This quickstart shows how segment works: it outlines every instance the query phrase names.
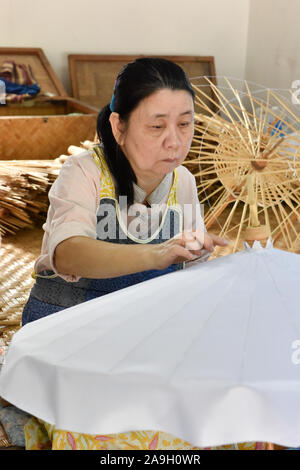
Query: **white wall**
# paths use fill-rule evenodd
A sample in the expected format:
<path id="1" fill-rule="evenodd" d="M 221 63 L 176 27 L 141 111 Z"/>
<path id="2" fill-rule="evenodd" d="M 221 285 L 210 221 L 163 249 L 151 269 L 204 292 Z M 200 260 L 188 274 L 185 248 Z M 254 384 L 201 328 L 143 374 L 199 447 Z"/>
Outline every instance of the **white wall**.
<path id="1" fill-rule="evenodd" d="M 250 0 L 247 58 L 245 78 L 254 81 L 271 88 L 290 88 L 293 81 L 300 79 L 300 0 Z"/>
<path id="2" fill-rule="evenodd" d="M 72 53 L 186 55 L 202 55 L 215 56 L 216 74 L 243 78 L 245 72 L 247 43 L 249 0 L 84 0 L 0 0 L 0 46 L 5 47 L 41 47 L 69 93 L 70 92 L 67 55 Z"/>

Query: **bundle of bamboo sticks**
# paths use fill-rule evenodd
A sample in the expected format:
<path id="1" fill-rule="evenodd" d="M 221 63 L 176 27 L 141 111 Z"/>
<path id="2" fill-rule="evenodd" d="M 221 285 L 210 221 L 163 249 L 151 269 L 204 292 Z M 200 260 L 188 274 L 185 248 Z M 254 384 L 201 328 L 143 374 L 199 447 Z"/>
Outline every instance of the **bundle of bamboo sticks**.
<path id="1" fill-rule="evenodd" d="M 58 175 L 62 165 L 69 156 L 83 151 L 83 149 L 90 149 L 94 142 L 86 141 L 81 143 L 82 147 L 71 146 L 67 149 L 70 155 L 62 155 L 53 160 L 0 160 L 0 235 L 15 234 L 18 230 L 28 227 L 32 227 L 36 224 L 45 221 L 49 204 L 48 197 L 48 191 Z"/>
<path id="2" fill-rule="evenodd" d="M 45 218 L 48 207 L 48 201 L 47 196 L 49 188 L 58 175 L 61 165 L 60 163 L 52 160 L 0 160 L 0 235 L 16 233 L 19 229 L 27 227 L 32 227 L 37 220 Z"/>

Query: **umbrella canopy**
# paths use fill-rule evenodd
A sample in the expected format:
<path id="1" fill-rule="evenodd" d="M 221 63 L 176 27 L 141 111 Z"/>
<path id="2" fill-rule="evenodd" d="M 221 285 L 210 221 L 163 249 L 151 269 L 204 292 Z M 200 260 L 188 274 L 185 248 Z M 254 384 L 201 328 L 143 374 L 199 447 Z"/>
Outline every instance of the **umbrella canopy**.
<path id="1" fill-rule="evenodd" d="M 270 241 L 265 249 L 257 241 L 252 248 L 246 245 L 245 250 L 141 283 L 67 309 L 26 325 L 13 336 L 0 378 L 0 395 L 18 407 L 62 429 L 89 434 L 106 434 L 145 429 L 167 431 L 200 447 L 219 445 L 243 441 L 267 441 L 294 447 L 300 444 L 300 365 L 297 360 L 300 336 L 299 288 L 300 282 L 300 255 L 273 248 Z"/>

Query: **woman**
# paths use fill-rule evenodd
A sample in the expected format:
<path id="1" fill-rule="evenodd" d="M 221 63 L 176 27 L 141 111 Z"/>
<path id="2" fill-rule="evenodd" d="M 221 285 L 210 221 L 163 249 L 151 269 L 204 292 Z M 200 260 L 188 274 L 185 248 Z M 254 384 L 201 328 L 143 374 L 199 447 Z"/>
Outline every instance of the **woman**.
<path id="1" fill-rule="evenodd" d="M 226 241 L 205 232 L 199 205 L 194 177 L 182 164 L 189 151 L 194 131 L 194 92 L 184 72 L 178 65 L 164 59 L 141 58 L 125 66 L 118 75 L 111 103 L 103 108 L 98 116 L 97 129 L 101 144 L 76 156 L 69 157 L 49 193 L 50 205 L 46 223 L 41 255 L 35 263 L 36 281 L 23 312 L 22 325 L 26 323 L 82 302 L 184 267 L 184 263 L 201 257 L 202 248 L 211 252 L 215 245 L 226 245 Z M 92 449 L 191 449 L 196 447 L 169 434 L 159 431 L 136 431 L 106 436 L 93 436 L 67 432 L 33 417 L 25 426 L 26 448 L 31 449 L 50 447 L 57 449 L 75 448 Z"/>

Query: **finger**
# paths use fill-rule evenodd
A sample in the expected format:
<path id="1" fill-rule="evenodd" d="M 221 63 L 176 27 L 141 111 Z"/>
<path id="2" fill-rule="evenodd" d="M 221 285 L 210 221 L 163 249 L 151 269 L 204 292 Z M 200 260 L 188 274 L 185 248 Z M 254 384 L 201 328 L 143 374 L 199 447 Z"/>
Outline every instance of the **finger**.
<path id="1" fill-rule="evenodd" d="M 205 249 L 202 249 L 198 250 L 193 250 L 191 251 L 193 255 L 194 254 L 198 258 L 208 255 L 210 256 L 211 255 L 211 251 L 209 251 Z"/>
<path id="2" fill-rule="evenodd" d="M 192 237 L 192 241 L 191 241 L 186 244 L 186 248 L 190 249 L 188 250 L 198 251 L 202 249 L 203 248 L 204 240 L 204 232 L 199 230 L 197 230 L 191 233 Z"/>
<path id="3" fill-rule="evenodd" d="M 178 245 L 174 247 L 174 253 L 173 253 L 176 257 L 176 259 L 180 259 L 182 261 L 189 260 L 193 260 L 195 257 L 195 255 L 188 250 L 181 246 Z M 179 262 L 181 261 L 176 261 Z"/>
<path id="4" fill-rule="evenodd" d="M 204 261 L 208 259 L 211 255 L 211 252 L 207 250 L 200 250 L 199 254 L 192 260 L 194 261 L 199 260 Z M 193 253 L 195 253 L 194 251 Z"/>
<path id="5" fill-rule="evenodd" d="M 194 240 L 195 242 L 195 237 L 194 237 L 192 232 L 182 232 L 171 239 L 171 240 L 176 241 L 180 240 L 183 243 L 181 244 L 192 243 Z M 198 245 L 197 246 L 198 248 Z"/>
<path id="6" fill-rule="evenodd" d="M 167 246 L 179 245 L 180 246 L 185 246 L 185 239 L 181 238 L 173 238 L 171 239 L 166 242 L 165 242 Z"/>
<path id="7" fill-rule="evenodd" d="M 182 231 L 184 232 L 181 232 L 174 236 L 172 239 L 183 239 L 190 240 L 194 239 L 194 237 L 193 232 L 186 231 Z"/>
<path id="8" fill-rule="evenodd" d="M 205 237 L 207 234 L 205 231 L 198 228 L 194 233 L 195 237 L 201 246 L 202 247 L 203 247 L 205 239 Z"/>
<path id="9" fill-rule="evenodd" d="M 181 236 L 182 236 L 182 239 L 186 241 L 186 245 L 185 246 L 188 250 L 192 250 L 194 251 L 199 250 L 203 247 L 204 237 L 204 232 L 199 230 L 195 230 L 197 231 L 191 231 L 183 232 Z"/>
<path id="10" fill-rule="evenodd" d="M 214 250 L 214 244 L 212 239 L 211 236 L 206 233 L 204 235 L 204 243 L 203 245 L 205 249 L 211 252 Z"/>
<path id="11" fill-rule="evenodd" d="M 210 234 L 210 235 L 215 246 L 217 245 L 222 246 L 226 246 L 230 244 L 231 243 L 227 240 L 216 235 L 212 234 Z"/>

